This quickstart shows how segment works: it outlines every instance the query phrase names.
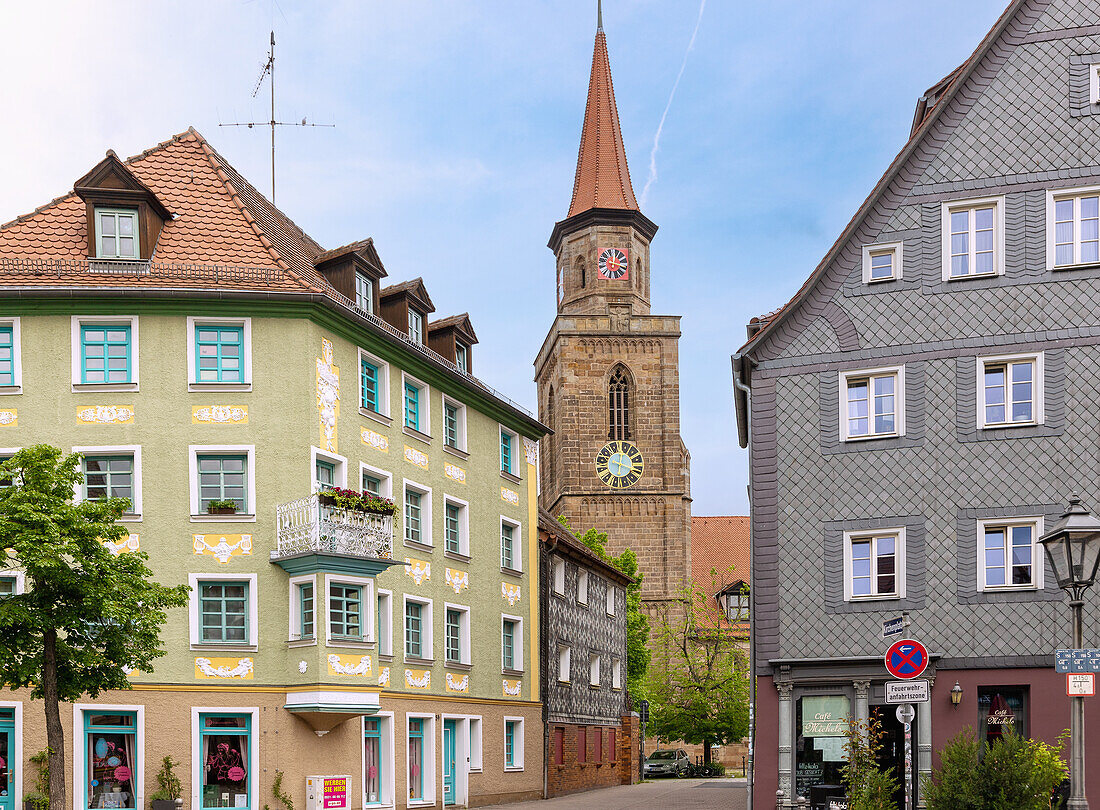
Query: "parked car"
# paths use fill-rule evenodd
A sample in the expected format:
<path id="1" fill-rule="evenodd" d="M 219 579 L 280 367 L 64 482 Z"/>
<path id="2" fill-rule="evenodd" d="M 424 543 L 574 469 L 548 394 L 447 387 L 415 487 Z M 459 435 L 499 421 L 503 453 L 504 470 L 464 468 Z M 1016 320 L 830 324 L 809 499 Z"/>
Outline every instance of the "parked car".
<path id="1" fill-rule="evenodd" d="M 644 777 L 668 776 L 685 777 L 691 774 L 692 766 L 687 753 L 682 749 L 664 749 L 653 751 L 645 761 L 644 766 Z"/>

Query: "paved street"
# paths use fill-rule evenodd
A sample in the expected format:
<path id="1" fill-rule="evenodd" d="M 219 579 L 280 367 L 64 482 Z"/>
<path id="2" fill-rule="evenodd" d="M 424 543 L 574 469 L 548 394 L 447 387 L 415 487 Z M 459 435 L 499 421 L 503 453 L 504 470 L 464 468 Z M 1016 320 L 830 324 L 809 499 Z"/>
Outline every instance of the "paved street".
<path id="1" fill-rule="evenodd" d="M 746 803 L 746 782 L 742 779 L 665 779 L 636 785 L 601 789 L 554 799 L 524 802 L 496 806 L 505 810 L 588 810 L 595 808 L 602 810 L 635 810 L 643 807 L 649 810 L 674 810 L 679 807 L 694 810 L 744 810 Z"/>

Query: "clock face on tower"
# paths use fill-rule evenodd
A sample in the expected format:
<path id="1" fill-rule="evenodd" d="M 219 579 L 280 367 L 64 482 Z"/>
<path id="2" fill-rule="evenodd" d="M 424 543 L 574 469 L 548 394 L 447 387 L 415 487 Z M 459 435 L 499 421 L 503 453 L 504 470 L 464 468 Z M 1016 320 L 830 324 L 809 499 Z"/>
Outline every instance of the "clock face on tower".
<path id="1" fill-rule="evenodd" d="M 614 280 L 623 280 L 628 278 L 629 265 L 627 252 L 623 249 L 612 247 L 606 247 L 599 251 L 597 264 L 598 274 L 601 279 Z"/>
<path id="2" fill-rule="evenodd" d="M 644 466 L 642 454 L 633 443 L 625 441 L 612 441 L 605 445 L 596 456 L 596 471 L 601 480 L 608 486 L 614 489 L 622 489 L 630 487 L 637 483 L 643 472 Z"/>

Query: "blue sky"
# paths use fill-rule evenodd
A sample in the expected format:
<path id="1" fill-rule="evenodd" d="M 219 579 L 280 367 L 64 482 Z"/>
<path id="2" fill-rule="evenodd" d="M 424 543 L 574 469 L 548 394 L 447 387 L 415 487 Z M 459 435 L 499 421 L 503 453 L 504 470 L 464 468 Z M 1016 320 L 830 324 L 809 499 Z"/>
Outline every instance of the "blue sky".
<path id="1" fill-rule="evenodd" d="M 337 124 L 335 129 L 285 128 L 278 133 L 278 205 L 327 248 L 372 235 L 393 281 L 423 276 L 440 317 L 468 310 L 481 341 L 474 358 L 479 377 L 534 410 L 533 361 L 554 315 L 554 264 L 546 243 L 554 222 L 565 216 L 571 191 L 595 30 L 595 0 L 365 0 L 323 3 L 267 0 L 145 3 L 114 0 L 101 3 L 4 4 L 0 11 L 7 122 L 0 132 L 0 222 L 61 195 L 110 148 L 127 157 L 193 125 L 262 191 L 270 187 L 267 131 L 218 127 L 219 122 L 267 119 L 266 95 L 250 99 L 273 26 L 277 37 L 277 117 Z M 1006 0 L 773 0 L 767 3 L 709 0 L 663 131 L 645 213 L 661 227 L 651 249 L 653 312 L 681 315 L 681 431 L 692 454 L 694 514 L 745 514 L 747 460 L 735 437 L 729 355 L 743 343 L 747 319 L 783 304 L 819 261 L 908 136 L 916 98 L 970 54 L 1004 8 Z M 604 19 L 624 138 L 636 192 L 646 183 L 654 135 L 700 11 L 699 0 L 605 0 Z"/>

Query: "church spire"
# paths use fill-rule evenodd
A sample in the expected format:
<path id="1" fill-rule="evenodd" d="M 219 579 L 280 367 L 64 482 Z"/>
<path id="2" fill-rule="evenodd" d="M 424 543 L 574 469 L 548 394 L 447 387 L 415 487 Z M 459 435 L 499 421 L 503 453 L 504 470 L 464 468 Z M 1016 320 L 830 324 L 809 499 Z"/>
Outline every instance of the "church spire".
<path id="1" fill-rule="evenodd" d="M 580 144 L 574 188 L 568 215 L 569 217 L 592 208 L 639 210 L 631 183 L 615 99 L 602 19 L 602 0 L 598 0 L 598 22 L 586 109 Z"/>

